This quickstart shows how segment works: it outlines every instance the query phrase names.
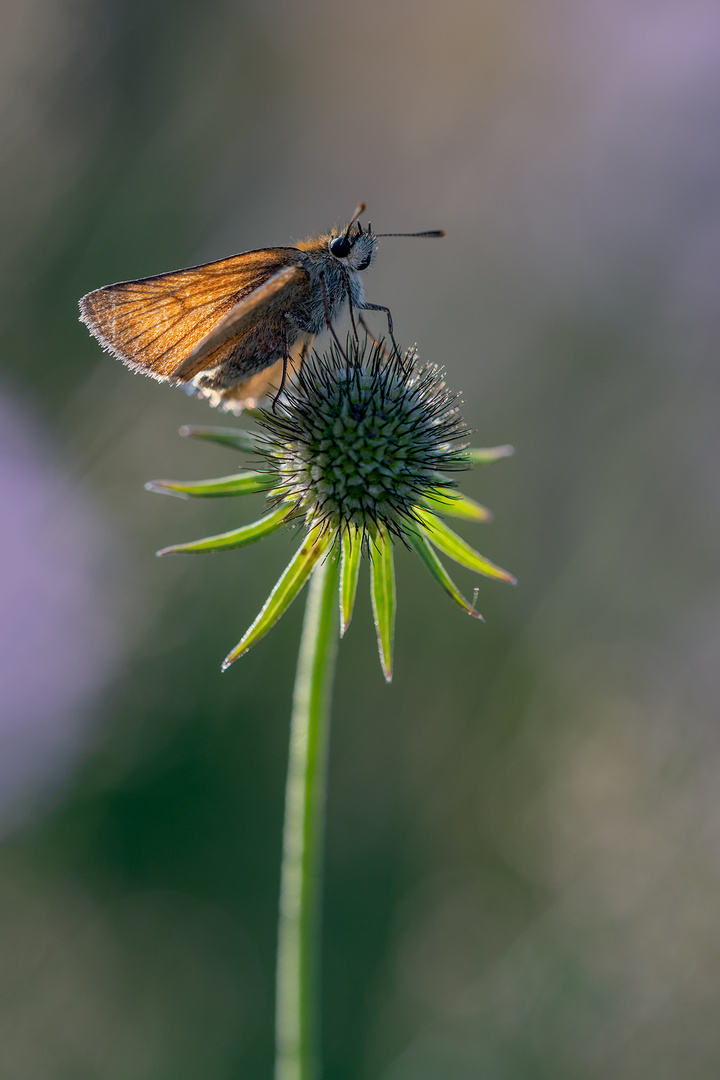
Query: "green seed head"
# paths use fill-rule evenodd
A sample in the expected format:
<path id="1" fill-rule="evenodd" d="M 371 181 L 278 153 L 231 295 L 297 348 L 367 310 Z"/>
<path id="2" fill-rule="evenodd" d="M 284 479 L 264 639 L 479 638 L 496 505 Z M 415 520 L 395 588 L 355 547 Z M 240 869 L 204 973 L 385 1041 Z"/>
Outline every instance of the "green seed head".
<path id="1" fill-rule="evenodd" d="M 402 361 L 396 356 L 390 358 L 382 347 L 349 340 L 344 356 L 336 346 L 321 362 L 317 357 L 307 360 L 283 399 L 277 415 L 266 413 L 262 422 L 266 432 L 261 452 L 282 481 L 275 493 L 294 505 L 309 527 L 320 524 L 340 534 L 351 525 L 364 531 L 381 524 L 397 535 L 401 533 L 403 522 L 414 517 L 412 507 L 438 483 L 437 472 L 463 468 L 457 443 L 469 434 L 457 409 L 457 398 L 446 390 L 440 368 L 419 364 L 414 350 L 408 351 Z"/>
<path id="2" fill-rule="evenodd" d="M 203 481 L 153 481 L 149 488 L 188 497 L 226 496 L 266 492 L 273 506 L 261 519 L 220 534 L 162 549 L 161 555 L 227 550 L 249 545 L 289 525 L 302 523 L 303 540 L 254 621 L 223 663 L 224 670 L 262 638 L 282 616 L 313 572 L 327 560 L 339 560 L 341 635 L 351 620 L 362 556 L 369 559 L 372 605 L 381 662 L 386 679 L 391 679 L 395 611 L 394 536 L 416 553 L 432 577 L 467 615 L 482 619 L 474 603 L 464 597 L 441 560 L 440 554 L 487 578 L 514 583 L 514 577 L 474 549 L 442 520 L 449 516 L 476 522 L 488 521 L 492 516 L 487 508 L 455 490 L 446 473 L 506 457 L 513 449 L 508 446 L 470 449 L 461 442 L 469 434 L 457 409 L 457 397 L 446 390 L 440 369 L 418 363 L 414 350 L 401 357 L 388 355 L 382 347 L 350 340 L 346 347 L 307 360 L 280 399 L 276 411 L 258 414 L 263 433 L 225 428 L 183 428 L 184 434 L 206 439 L 264 458 L 263 468 Z"/>

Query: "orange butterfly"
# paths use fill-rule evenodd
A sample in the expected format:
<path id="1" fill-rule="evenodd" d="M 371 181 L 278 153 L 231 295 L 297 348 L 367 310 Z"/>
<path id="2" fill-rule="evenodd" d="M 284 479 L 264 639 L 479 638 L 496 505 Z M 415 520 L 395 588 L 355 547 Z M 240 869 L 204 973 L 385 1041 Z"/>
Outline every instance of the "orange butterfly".
<path id="1" fill-rule="evenodd" d="M 303 241 L 295 247 L 277 247 L 250 251 L 196 267 L 102 287 L 80 299 L 81 319 L 103 347 L 133 369 L 162 381 L 189 383 L 212 403 L 236 411 L 252 406 L 272 388 L 283 387 L 288 365 L 300 363 L 312 339 L 327 328 L 334 334 L 333 324 L 348 301 L 354 326 L 353 309 L 385 311 L 394 345 L 393 325 L 389 308 L 366 302 L 361 272 L 368 268 L 376 256 L 378 235 L 356 222 L 366 207 L 360 204 L 346 229 Z M 442 236 L 441 231 L 382 235 Z"/>

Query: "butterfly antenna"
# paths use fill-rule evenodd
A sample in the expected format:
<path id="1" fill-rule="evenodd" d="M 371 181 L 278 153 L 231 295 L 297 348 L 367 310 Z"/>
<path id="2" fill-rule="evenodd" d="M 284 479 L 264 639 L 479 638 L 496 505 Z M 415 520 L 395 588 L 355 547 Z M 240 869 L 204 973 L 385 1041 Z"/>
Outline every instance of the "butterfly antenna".
<path id="1" fill-rule="evenodd" d="M 346 230 L 345 239 L 349 239 L 349 237 L 352 226 L 359 217 L 365 210 L 365 203 L 359 203 L 355 210 Z"/>
<path id="2" fill-rule="evenodd" d="M 441 237 L 445 236 L 445 230 L 432 230 L 428 231 L 409 233 L 374 234 L 379 237 Z"/>

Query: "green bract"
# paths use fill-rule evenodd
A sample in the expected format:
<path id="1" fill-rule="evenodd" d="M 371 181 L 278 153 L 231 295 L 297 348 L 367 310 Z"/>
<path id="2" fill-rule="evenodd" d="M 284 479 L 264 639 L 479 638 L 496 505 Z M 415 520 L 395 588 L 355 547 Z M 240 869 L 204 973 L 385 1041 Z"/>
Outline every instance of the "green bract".
<path id="1" fill-rule="evenodd" d="M 321 559 L 341 559 L 339 594 L 341 636 L 351 620 L 361 558 L 370 558 L 371 594 L 380 658 L 385 678 L 390 681 L 396 601 L 393 544 L 398 539 L 417 552 L 437 582 L 468 615 L 481 618 L 473 603 L 461 596 L 436 551 L 485 576 L 512 583 L 516 579 L 477 552 L 442 521 L 446 516 L 481 522 L 492 518 L 488 509 L 458 492 L 446 474 L 509 455 L 512 447 L 474 449 L 467 446 L 468 431 L 458 412 L 457 398 L 446 389 L 440 368 L 420 364 L 414 351 L 390 358 L 381 346 L 349 340 L 345 353 L 338 348 L 307 360 L 277 404 L 277 412 L 258 413 L 259 432 L 221 428 L 182 428 L 181 434 L 214 441 L 257 457 L 256 470 L 198 482 L 156 481 L 146 485 L 150 490 L 186 497 L 231 496 L 266 490 L 270 511 L 259 520 L 220 535 L 163 549 L 159 555 L 215 551 L 250 544 L 285 526 L 302 529 L 302 543 L 251 627 L 224 661 L 223 670 L 261 638 L 285 612 Z"/>

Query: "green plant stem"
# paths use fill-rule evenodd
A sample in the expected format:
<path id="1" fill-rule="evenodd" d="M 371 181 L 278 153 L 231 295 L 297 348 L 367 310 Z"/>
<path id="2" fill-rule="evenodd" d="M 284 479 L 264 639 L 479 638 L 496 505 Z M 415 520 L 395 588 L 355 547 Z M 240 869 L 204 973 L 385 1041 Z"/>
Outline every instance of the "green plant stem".
<path id="1" fill-rule="evenodd" d="M 276 1057 L 275 1080 L 315 1080 L 319 1074 L 318 1025 L 321 878 L 330 706 L 338 637 L 339 558 L 335 551 L 317 566 L 310 581 L 294 691 L 291 723 L 280 892 L 276 1003 Z"/>

